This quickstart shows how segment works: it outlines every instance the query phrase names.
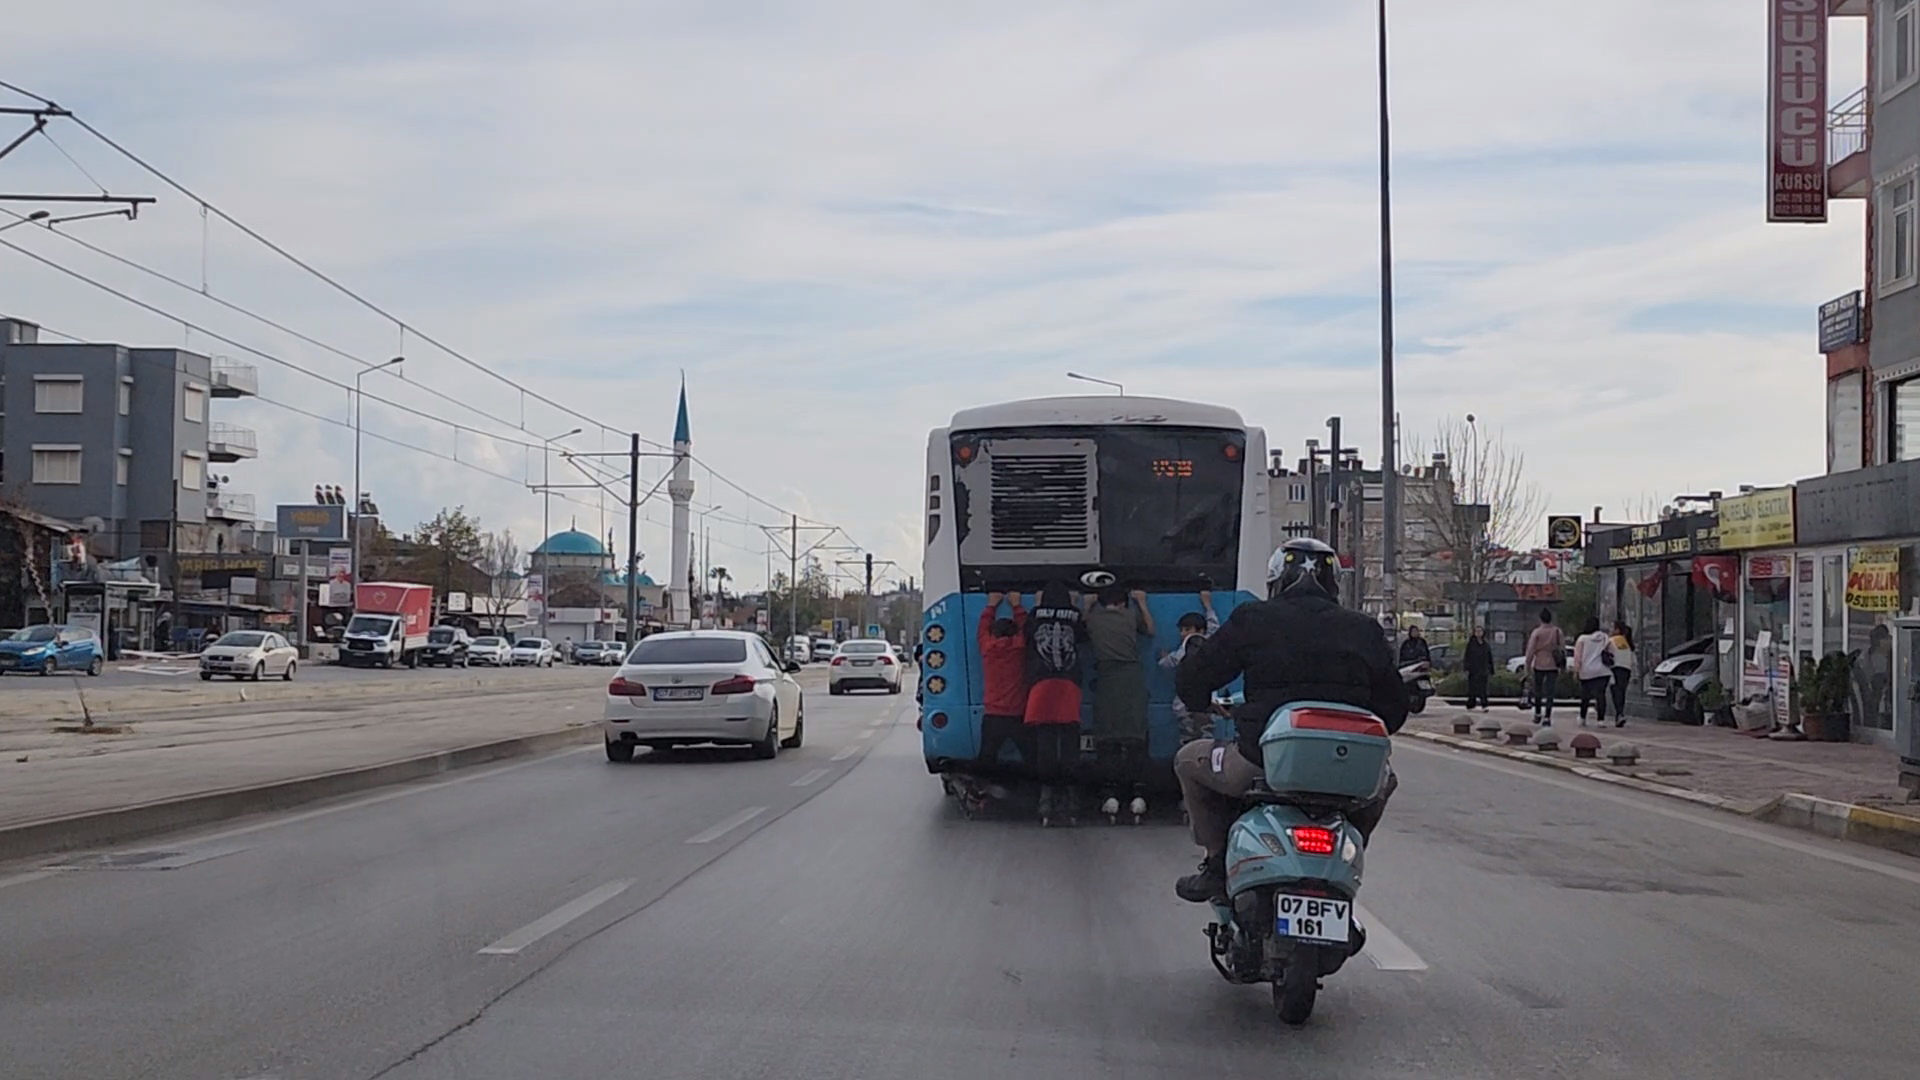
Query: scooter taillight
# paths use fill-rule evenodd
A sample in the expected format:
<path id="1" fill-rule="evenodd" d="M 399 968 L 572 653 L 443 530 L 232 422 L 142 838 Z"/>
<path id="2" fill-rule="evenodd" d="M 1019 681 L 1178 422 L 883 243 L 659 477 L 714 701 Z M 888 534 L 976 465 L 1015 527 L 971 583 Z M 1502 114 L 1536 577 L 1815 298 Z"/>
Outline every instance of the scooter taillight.
<path id="1" fill-rule="evenodd" d="M 1317 855 L 1332 855 L 1336 848 L 1336 836 L 1332 830 L 1316 826 L 1297 826 L 1287 829 L 1289 836 L 1297 850 L 1304 854 Z"/>

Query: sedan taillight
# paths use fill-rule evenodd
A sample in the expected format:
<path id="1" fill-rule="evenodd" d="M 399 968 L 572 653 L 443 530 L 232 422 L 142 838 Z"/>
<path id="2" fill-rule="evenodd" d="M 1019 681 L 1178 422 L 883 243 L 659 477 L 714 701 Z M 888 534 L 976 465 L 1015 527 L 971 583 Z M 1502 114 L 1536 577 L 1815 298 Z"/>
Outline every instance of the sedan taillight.
<path id="1" fill-rule="evenodd" d="M 639 682 L 627 680 L 623 677 L 616 677 L 609 684 L 607 693 L 611 696 L 640 697 L 646 696 L 647 688 Z"/>
<path id="2" fill-rule="evenodd" d="M 831 660 L 831 666 L 839 666 L 843 664 L 845 660 L 845 656 L 835 655 Z"/>
<path id="3" fill-rule="evenodd" d="M 878 658 L 880 664 L 884 666 L 892 666 L 894 662 L 890 656 L 883 655 Z"/>
<path id="4" fill-rule="evenodd" d="M 752 677 L 744 675 L 738 675 L 713 684 L 710 692 L 716 696 L 733 694 L 752 693 L 755 688 L 755 681 Z"/>

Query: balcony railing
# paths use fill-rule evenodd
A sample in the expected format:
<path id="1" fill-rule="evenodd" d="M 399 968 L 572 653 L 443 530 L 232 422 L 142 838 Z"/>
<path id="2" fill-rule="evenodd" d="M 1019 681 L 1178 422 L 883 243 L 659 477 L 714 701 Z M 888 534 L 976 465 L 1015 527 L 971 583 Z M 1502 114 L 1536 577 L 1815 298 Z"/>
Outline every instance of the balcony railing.
<path id="1" fill-rule="evenodd" d="M 250 493 L 238 493 L 221 490 L 207 492 L 207 513 L 209 517 L 238 521 L 248 521 L 255 519 L 255 496 Z"/>
<path id="2" fill-rule="evenodd" d="M 1863 86 L 1830 108 L 1828 121 L 1829 137 L 1829 164 L 1836 164 L 1850 156 L 1867 148 L 1867 88 Z"/>
<path id="3" fill-rule="evenodd" d="M 257 457 L 257 439 L 254 430 L 245 427 L 223 423 L 214 423 L 210 428 L 208 439 L 208 457 L 210 461 L 228 463 Z"/>
<path id="4" fill-rule="evenodd" d="M 216 397 L 229 398 L 258 395 L 258 369 L 256 365 L 242 362 L 223 356 L 215 356 L 211 361 L 212 395 Z"/>

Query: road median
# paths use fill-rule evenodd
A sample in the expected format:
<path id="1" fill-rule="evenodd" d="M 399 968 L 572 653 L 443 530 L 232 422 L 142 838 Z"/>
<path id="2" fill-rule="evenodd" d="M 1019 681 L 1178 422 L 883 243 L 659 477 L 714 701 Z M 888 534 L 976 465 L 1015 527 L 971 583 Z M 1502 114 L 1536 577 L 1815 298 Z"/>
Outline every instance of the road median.
<path id="1" fill-rule="evenodd" d="M 0 862 L 128 841 L 249 815 L 280 811 L 321 800 L 419 780 L 462 769 L 564 749 L 598 738 L 597 724 L 582 722 L 557 729 L 470 744 L 368 765 L 288 777 L 268 782 L 213 790 L 0 827 Z"/>

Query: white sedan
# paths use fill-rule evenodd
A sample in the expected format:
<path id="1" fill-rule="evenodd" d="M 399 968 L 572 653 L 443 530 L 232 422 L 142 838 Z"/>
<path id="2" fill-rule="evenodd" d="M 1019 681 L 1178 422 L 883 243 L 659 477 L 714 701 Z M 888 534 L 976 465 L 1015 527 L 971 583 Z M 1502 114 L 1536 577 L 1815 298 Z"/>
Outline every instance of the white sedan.
<path id="1" fill-rule="evenodd" d="M 883 689 L 893 695 L 902 691 L 902 667 L 890 643 L 876 639 L 849 640 L 840 645 L 831 659 L 829 673 L 829 694 L 840 695 L 856 688 Z"/>
<path id="2" fill-rule="evenodd" d="M 773 759 L 781 748 L 798 748 L 804 739 L 804 697 L 792 674 L 802 669 L 799 662 L 777 659 L 759 635 L 743 631 L 709 630 L 657 633 L 639 641 L 607 688 L 603 726 L 607 757 L 614 762 L 631 762 L 637 748 L 668 749 L 681 745 L 707 743 L 750 746 L 760 759 Z"/>
<path id="3" fill-rule="evenodd" d="M 297 650 L 280 634 L 264 631 L 234 631 L 225 634 L 203 649 L 199 657 L 200 678 L 208 682 L 217 674 L 257 681 L 270 674 L 291 682 L 297 667 Z"/>
<path id="4" fill-rule="evenodd" d="M 504 638 L 496 636 L 484 636 L 473 639 L 470 645 L 468 655 L 470 664 L 480 664 L 498 667 L 507 665 L 510 661 L 510 648 Z"/>
<path id="5" fill-rule="evenodd" d="M 523 638 L 514 643 L 509 653 L 511 666 L 537 666 L 552 667 L 555 661 L 555 649 L 551 642 L 542 638 Z"/>

